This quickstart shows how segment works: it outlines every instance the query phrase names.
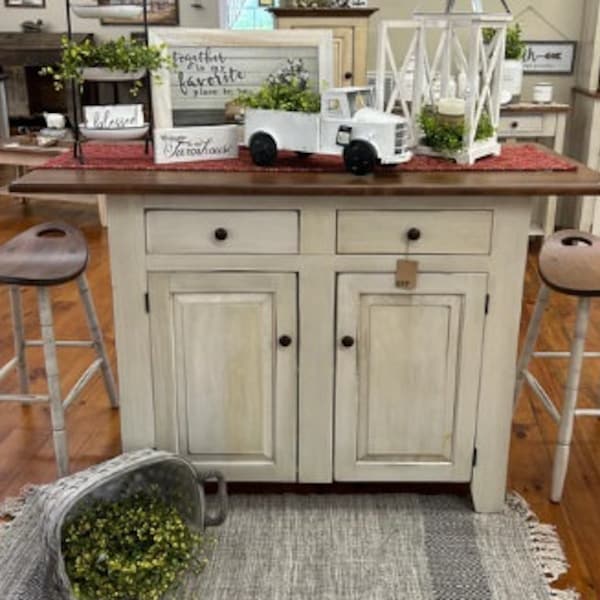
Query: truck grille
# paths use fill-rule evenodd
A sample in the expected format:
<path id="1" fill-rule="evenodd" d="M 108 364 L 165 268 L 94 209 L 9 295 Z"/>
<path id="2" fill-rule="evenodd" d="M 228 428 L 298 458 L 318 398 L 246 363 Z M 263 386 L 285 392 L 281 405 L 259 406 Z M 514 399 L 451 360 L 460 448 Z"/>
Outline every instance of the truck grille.
<path id="1" fill-rule="evenodd" d="M 395 136 L 395 154 L 404 154 L 407 150 L 408 144 L 409 132 L 407 123 L 399 123 L 396 125 Z"/>

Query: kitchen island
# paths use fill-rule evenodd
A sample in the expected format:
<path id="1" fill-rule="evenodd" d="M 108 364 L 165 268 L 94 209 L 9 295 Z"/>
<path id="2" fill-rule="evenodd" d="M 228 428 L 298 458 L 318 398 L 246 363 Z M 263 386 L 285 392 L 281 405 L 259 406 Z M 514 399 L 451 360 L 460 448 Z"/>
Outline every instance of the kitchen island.
<path id="1" fill-rule="evenodd" d="M 343 173 L 113 171 L 89 170 L 37 170 L 13 184 L 15 193 L 106 193 L 120 389 L 123 449 L 152 446 L 177 451 L 203 469 L 221 468 L 230 480 L 323 483 L 338 481 L 470 482 L 475 509 L 482 512 L 501 511 L 504 502 L 521 301 L 532 196 L 543 195 L 599 195 L 600 175 L 580 165 L 575 172 L 381 172 L 362 178 Z M 418 262 L 415 281 L 409 260 Z"/>

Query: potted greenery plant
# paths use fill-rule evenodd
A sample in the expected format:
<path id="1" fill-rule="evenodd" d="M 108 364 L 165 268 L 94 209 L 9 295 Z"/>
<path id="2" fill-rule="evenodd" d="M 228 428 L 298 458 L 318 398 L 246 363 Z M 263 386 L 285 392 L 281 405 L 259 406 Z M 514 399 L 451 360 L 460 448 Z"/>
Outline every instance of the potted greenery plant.
<path id="1" fill-rule="evenodd" d="M 468 163 L 468 149 L 465 149 L 465 116 L 450 117 L 440 114 L 433 106 L 425 106 L 419 116 L 419 124 L 422 133 L 421 150 L 424 154 L 444 157 L 455 160 L 459 163 Z M 488 113 L 483 111 L 478 124 L 475 135 L 475 142 L 482 144 L 495 141 L 495 130 Z"/>
<path id="2" fill-rule="evenodd" d="M 526 45 L 522 38 L 522 29 L 517 22 L 514 26 L 507 28 L 505 52 L 505 56 L 503 64 L 502 91 L 506 94 L 510 93 L 511 98 L 517 98 L 521 95 L 523 82 L 523 60 L 526 49 Z M 484 41 L 490 42 L 496 32 L 492 29 L 484 29 Z"/>
<path id="3" fill-rule="evenodd" d="M 97 45 L 88 39 L 78 44 L 63 36 L 61 43 L 62 47 L 62 56 L 59 65 L 42 67 L 41 74 L 53 77 L 55 89 L 61 90 L 67 80 L 81 87 L 84 81 L 133 81 L 129 92 L 136 96 L 142 86 L 142 79 L 147 72 L 154 73 L 162 68 L 172 68 L 172 61 L 163 45 L 149 45 L 122 37 Z"/>

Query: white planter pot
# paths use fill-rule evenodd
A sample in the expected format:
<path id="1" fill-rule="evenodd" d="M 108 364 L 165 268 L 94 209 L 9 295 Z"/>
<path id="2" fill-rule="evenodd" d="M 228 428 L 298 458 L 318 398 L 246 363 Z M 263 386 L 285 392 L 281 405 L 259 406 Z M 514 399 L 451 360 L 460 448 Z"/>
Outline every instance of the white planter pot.
<path id="1" fill-rule="evenodd" d="M 82 77 L 88 81 L 110 81 L 110 82 L 138 80 L 145 76 L 147 70 L 141 69 L 135 71 L 127 72 L 119 70 L 113 70 L 103 67 L 87 67 L 82 70 Z"/>
<path id="2" fill-rule="evenodd" d="M 520 60 L 503 60 L 502 91 L 511 93 L 512 98 L 518 97 L 521 95 L 523 84 L 523 62 Z"/>

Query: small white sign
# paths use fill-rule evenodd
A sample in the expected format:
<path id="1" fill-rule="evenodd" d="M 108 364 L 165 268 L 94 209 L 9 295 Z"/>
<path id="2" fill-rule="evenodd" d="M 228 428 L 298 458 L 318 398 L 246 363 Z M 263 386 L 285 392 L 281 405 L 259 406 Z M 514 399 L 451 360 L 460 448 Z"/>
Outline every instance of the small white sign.
<path id="1" fill-rule="evenodd" d="M 124 104 L 122 105 L 109 105 L 87 106 L 83 106 L 85 123 L 86 127 L 92 129 L 122 129 L 130 127 L 142 127 L 144 123 L 143 104 Z"/>
<path id="2" fill-rule="evenodd" d="M 158 129 L 154 131 L 154 162 L 158 164 L 217 160 L 238 157 L 238 125 L 224 125 L 222 126 L 203 126 L 183 128 Z"/>
<path id="3" fill-rule="evenodd" d="M 569 74 L 573 73 L 575 61 L 576 46 L 576 42 L 562 41 L 547 42 L 541 41 L 527 41 L 525 55 L 523 61 L 523 69 L 525 73 L 550 74 Z"/>

